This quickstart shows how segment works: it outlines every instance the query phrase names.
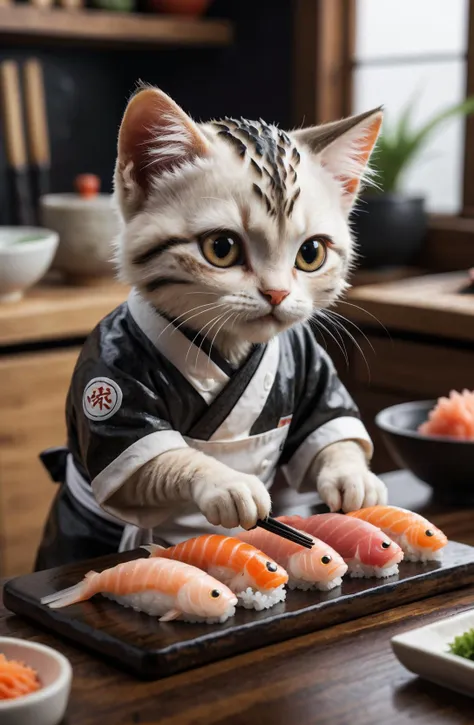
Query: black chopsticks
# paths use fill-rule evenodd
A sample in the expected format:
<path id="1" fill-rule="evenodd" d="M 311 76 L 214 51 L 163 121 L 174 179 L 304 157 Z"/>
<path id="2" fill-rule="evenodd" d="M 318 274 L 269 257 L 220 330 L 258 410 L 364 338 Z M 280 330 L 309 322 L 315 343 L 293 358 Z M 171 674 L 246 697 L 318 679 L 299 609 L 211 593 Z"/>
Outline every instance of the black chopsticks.
<path id="1" fill-rule="evenodd" d="M 259 519 L 256 524 L 257 526 L 286 539 L 309 549 L 313 547 L 314 543 L 311 537 L 306 535 L 290 526 L 279 521 L 271 517 L 267 517 L 266 519 Z"/>
<path id="2" fill-rule="evenodd" d="M 20 81 L 19 64 L 13 60 L 6 60 L 0 63 L 0 112 L 2 117 L 10 181 L 10 221 L 15 224 L 29 226 L 40 223 L 39 198 L 48 192 L 50 163 L 49 137 L 42 66 L 37 59 L 28 59 L 23 68 L 24 93 L 25 110 L 22 101 L 23 89 Z M 26 148 L 24 119 L 23 109 L 26 113 L 29 160 Z"/>
<path id="3" fill-rule="evenodd" d="M 29 173 L 25 140 L 18 62 L 10 60 L 4 60 L 0 65 L 0 108 L 2 115 L 9 176 L 10 196 L 9 204 L 11 220 L 14 224 L 26 226 L 34 225 L 35 217 L 30 190 Z"/>
<path id="4" fill-rule="evenodd" d="M 31 179 L 37 222 L 40 223 L 40 198 L 48 193 L 49 189 L 50 161 L 50 151 L 49 138 L 45 91 L 42 66 L 36 58 L 29 58 L 23 66 L 23 73 L 25 96 L 25 105 L 28 135 L 29 150 L 31 166 Z"/>

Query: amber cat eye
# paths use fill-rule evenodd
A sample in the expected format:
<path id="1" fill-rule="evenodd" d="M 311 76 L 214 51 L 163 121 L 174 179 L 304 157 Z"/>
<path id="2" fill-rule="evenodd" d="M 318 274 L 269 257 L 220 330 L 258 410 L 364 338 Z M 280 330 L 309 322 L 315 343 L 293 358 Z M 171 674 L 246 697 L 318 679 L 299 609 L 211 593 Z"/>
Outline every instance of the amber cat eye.
<path id="1" fill-rule="evenodd" d="M 241 241 L 236 235 L 226 232 L 219 231 L 208 235 L 202 238 L 200 242 L 200 247 L 203 255 L 208 262 L 216 267 L 225 268 L 237 265 L 242 263 L 242 245 Z"/>
<path id="2" fill-rule="evenodd" d="M 295 267 L 300 270 L 306 272 L 312 272 L 316 271 L 322 267 L 326 260 L 327 254 L 327 244 L 326 240 L 320 237 L 315 237 L 305 241 L 300 247 L 297 254 L 295 262 Z"/>

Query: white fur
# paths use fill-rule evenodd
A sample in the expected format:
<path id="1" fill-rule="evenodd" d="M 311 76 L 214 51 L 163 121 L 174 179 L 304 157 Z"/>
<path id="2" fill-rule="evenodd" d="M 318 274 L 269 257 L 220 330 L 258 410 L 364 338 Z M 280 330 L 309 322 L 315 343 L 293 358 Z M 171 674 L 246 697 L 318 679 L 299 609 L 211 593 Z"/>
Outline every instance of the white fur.
<path id="1" fill-rule="evenodd" d="M 375 118 L 375 112 L 316 155 L 298 132 L 289 135 L 300 156 L 296 184 L 289 180 L 289 197 L 298 186 L 301 192 L 290 215 L 270 216 L 251 186 L 257 181 L 266 193 L 265 178 L 259 179 L 251 165 L 248 152 L 242 160 L 231 143 L 219 136 L 214 124 L 197 125 L 170 99 L 157 90 L 161 115 L 149 137 L 149 182 L 144 189 L 138 187 L 133 166 L 133 152 L 118 158 L 115 180 L 117 206 L 121 209 L 123 224 L 117 244 L 116 259 L 121 279 L 137 287 L 158 309 L 209 338 L 232 363 L 241 363 L 253 343 L 266 342 L 285 329 L 309 319 L 334 302 L 348 286 L 347 276 L 354 258 L 354 247 L 347 218 L 356 194 L 348 195 L 343 184 L 348 176 L 362 177 L 365 158 L 361 155 L 362 144 Z M 142 498 L 144 506 L 176 500 L 176 491 L 193 500 L 211 523 L 231 528 L 241 524 L 248 527 L 270 510 L 270 498 L 264 486 L 256 477 L 236 473 L 196 451 L 189 452 L 169 451 L 146 466 L 120 492 L 122 506 Z M 310 469 L 314 486 L 319 476 L 318 491 L 333 510 L 342 507 L 347 510 L 386 501 L 385 486 L 369 472 L 363 453 L 355 442 L 329 445 L 319 456 L 319 463 Z M 242 238 L 247 264 L 221 270 L 205 261 L 197 238 L 215 229 L 227 229 Z M 323 268 L 309 274 L 295 269 L 295 260 L 302 242 L 322 234 L 332 239 Z M 159 243 L 177 237 L 188 240 L 139 265 L 133 260 Z M 290 292 L 279 305 L 273 307 L 261 291 L 284 290 Z M 187 284 L 172 284 L 147 292 L 147 283 L 165 277 Z M 292 162 L 287 150 L 284 163 Z M 270 131 L 276 139 L 277 128 Z"/>
<path id="2" fill-rule="evenodd" d="M 228 351 L 244 339 L 243 355 L 250 343 L 265 341 L 286 328 L 310 318 L 317 309 L 331 305 L 347 287 L 346 278 L 354 251 L 346 216 L 341 204 L 340 183 L 304 147 L 300 146 L 301 161 L 298 167 L 298 183 L 302 191 L 291 216 L 281 227 L 276 219 L 269 216 L 261 202 L 251 189 L 253 178 L 248 158 L 242 161 L 228 142 L 216 136 L 215 130 L 208 125 L 206 135 L 214 135 L 213 153 L 180 166 L 177 172 L 166 172 L 153 180 L 153 188 L 141 211 L 126 224 L 118 241 L 117 258 L 121 279 L 144 290 L 146 283 L 157 277 L 164 276 L 193 283 L 180 288 L 184 294 L 173 294 L 168 286 L 146 296 L 167 313 L 188 321 L 190 327 L 213 336 L 218 332 L 218 315 L 223 325 L 214 342 Z M 204 231 L 218 228 L 233 230 L 243 239 L 251 266 L 256 272 L 251 274 L 241 266 L 225 269 L 214 268 L 204 260 L 197 241 L 171 249 L 149 264 L 138 267 L 132 260 L 159 240 L 177 236 L 193 240 Z M 328 234 L 344 255 L 344 259 L 329 248 L 327 262 L 321 270 L 310 274 L 299 271 L 293 276 L 294 261 L 300 245 L 311 235 Z M 289 289 L 291 294 L 273 311 L 275 317 L 263 325 L 259 321 L 273 310 L 270 304 L 260 293 L 259 289 Z M 172 133 L 165 133 L 163 147 L 153 147 L 152 155 L 172 156 L 186 140 L 186 128 L 179 143 L 174 128 Z M 208 275 L 196 275 L 194 270 L 183 270 L 183 257 L 194 259 L 209 270 Z"/>

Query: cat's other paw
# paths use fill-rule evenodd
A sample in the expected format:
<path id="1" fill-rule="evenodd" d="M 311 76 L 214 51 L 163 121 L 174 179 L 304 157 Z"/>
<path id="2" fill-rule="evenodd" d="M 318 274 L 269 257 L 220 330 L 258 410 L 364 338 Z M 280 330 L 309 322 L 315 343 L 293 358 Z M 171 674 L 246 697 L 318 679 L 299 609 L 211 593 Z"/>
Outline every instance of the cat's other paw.
<path id="1" fill-rule="evenodd" d="M 257 520 L 268 516 L 271 509 L 271 501 L 269 493 L 262 482 L 255 476 L 237 473 L 218 483 L 207 482 L 196 490 L 194 499 L 200 510 L 211 524 L 231 529 L 240 526 L 247 530 L 255 525 Z"/>
<path id="2" fill-rule="evenodd" d="M 321 498 L 333 512 L 342 510 L 346 513 L 363 508 L 376 505 L 385 505 L 387 501 L 387 491 L 385 485 L 377 476 L 367 469 L 363 471 L 348 467 L 346 471 L 342 470 L 336 471 L 328 469 L 323 469 L 320 475 L 317 488 Z"/>
<path id="3" fill-rule="evenodd" d="M 368 468 L 362 448 L 357 443 L 350 441 L 343 441 L 329 446 L 320 453 L 315 460 L 316 470 L 317 489 L 321 498 L 333 512 L 343 510 L 345 513 L 374 505 L 385 505 L 387 501 L 387 490 L 385 484 L 374 474 Z"/>

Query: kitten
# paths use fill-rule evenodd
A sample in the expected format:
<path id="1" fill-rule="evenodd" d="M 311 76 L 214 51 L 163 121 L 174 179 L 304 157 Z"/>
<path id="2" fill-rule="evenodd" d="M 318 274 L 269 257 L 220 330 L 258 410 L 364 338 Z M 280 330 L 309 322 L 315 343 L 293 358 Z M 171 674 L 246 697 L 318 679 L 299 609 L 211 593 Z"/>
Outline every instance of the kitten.
<path id="1" fill-rule="evenodd" d="M 348 220 L 381 125 L 382 113 L 379 109 L 327 125 L 287 133 L 263 122 L 229 118 L 197 125 L 176 103 L 158 89 L 142 86 L 128 105 L 120 131 L 114 190 L 123 223 L 116 256 L 122 280 L 132 285 L 147 302 L 180 329 L 190 331 L 204 341 L 235 369 L 243 365 L 256 345 L 270 342 L 274 337 L 309 320 L 315 312 L 332 304 L 348 286 L 347 277 L 355 255 Z M 201 451 L 191 448 L 166 451 L 140 468 L 107 502 L 108 509 L 121 515 L 140 506 L 152 509 L 192 500 L 212 524 L 250 526 L 270 511 L 271 502 L 266 488 L 255 475 L 240 473 Z M 370 442 L 363 440 L 340 439 L 320 450 L 306 469 L 303 488 L 316 489 L 332 510 L 351 510 L 387 501 L 384 484 L 369 471 Z"/>
<path id="2" fill-rule="evenodd" d="M 198 126 L 169 99 L 154 89 L 142 90 L 131 102 L 122 125 L 115 179 L 116 196 L 125 221 L 117 259 L 122 279 L 137 287 L 158 309 L 212 338 L 216 346 L 233 364 L 239 364 L 249 352 L 252 343 L 265 342 L 292 325 L 308 320 L 316 310 L 330 306 L 347 287 L 347 277 L 355 253 L 347 219 L 381 123 L 380 109 L 333 124 L 286 133 L 262 122 L 227 119 Z M 281 290 L 288 293 L 274 308 L 265 290 Z M 322 265 L 314 257 L 321 254 Z M 218 245 L 221 258 L 215 258 Z"/>

